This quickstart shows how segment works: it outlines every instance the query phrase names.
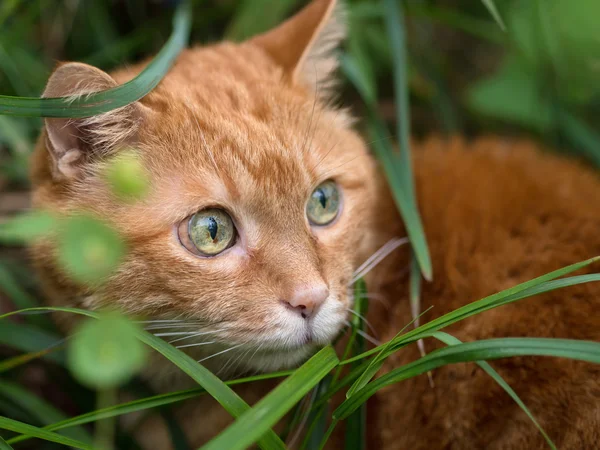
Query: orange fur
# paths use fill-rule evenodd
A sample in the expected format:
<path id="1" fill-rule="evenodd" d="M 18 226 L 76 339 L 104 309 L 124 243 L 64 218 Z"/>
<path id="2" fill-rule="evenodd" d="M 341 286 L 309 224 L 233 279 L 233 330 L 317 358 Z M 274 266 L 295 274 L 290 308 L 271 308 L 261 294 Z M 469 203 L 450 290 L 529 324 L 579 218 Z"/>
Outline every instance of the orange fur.
<path id="1" fill-rule="evenodd" d="M 316 345 L 329 341 L 342 324 L 351 301 L 347 285 L 359 264 L 389 238 L 405 236 L 391 198 L 362 140 L 351 129 L 348 114 L 329 105 L 326 94 L 335 64 L 331 51 L 341 36 L 340 13 L 332 0 L 315 0 L 303 12 L 274 30 L 242 44 L 225 43 L 184 51 L 160 85 L 139 103 L 97 118 L 68 121 L 48 120 L 35 152 L 32 173 L 35 206 L 67 214 L 85 209 L 107 220 L 122 233 L 130 252 L 117 271 L 100 289 L 75 283 L 55 265 L 53 242 L 39 243 L 31 250 L 50 302 L 94 308 L 115 304 L 129 313 L 156 318 L 182 317 L 220 325 L 219 338 L 229 344 L 245 343 L 250 350 L 234 353 L 240 362 L 225 374 L 290 367 L 302 361 L 315 347 L 294 341 L 299 323 L 273 320 L 282 313 L 280 301 L 298 286 L 325 282 L 329 288 L 330 322 L 313 331 Z M 580 164 L 539 152 L 531 143 L 489 138 L 470 143 L 435 138 L 415 146 L 415 167 L 419 200 L 434 265 L 434 282 L 424 285 L 422 304 L 436 306 L 424 319 L 434 318 L 463 304 L 549 271 L 600 253 L 593 202 L 600 194 L 600 180 Z M 402 449 L 407 448 L 543 448 L 542 439 L 515 404 L 475 366 L 463 364 L 435 370 L 433 390 L 424 376 L 395 385 L 373 398 L 369 412 L 370 448 Z M 562 449 L 591 448 L 598 439 L 600 386 L 598 369 L 591 365 L 547 358 L 517 358 L 493 364 L 521 396 Z M 464 341 L 495 336 L 554 336 L 599 340 L 598 285 L 590 284 L 546 295 L 494 310 L 460 323 L 448 330 Z M 173 229 L 190 214 L 214 205 L 228 209 L 240 231 L 240 245 L 216 258 L 202 259 L 190 254 L 179 244 Z M 384 296 L 384 303 L 372 303 L 370 318 L 384 340 L 410 321 L 405 271 L 409 256 L 400 250 L 370 275 L 369 289 Z M 102 176 L 103 169 L 123 146 L 135 149 L 151 181 L 151 193 L 137 204 L 124 204 L 111 193 Z M 79 95 L 131 79 L 143 66 L 136 66 L 107 75 L 89 66 L 68 64 L 59 67 L 49 82 L 45 96 Z M 198 447 L 231 420 L 211 399 L 199 399 L 180 407 L 177 413 L 193 445 Z M 305 217 L 305 203 L 316 185 L 331 178 L 341 187 L 344 205 L 340 218 L 330 227 L 312 230 Z M 160 390 L 186 385 L 170 365 L 156 357 L 144 374 Z M 146 448 L 168 448 L 168 437 L 156 418 L 151 418 L 139 434 Z M 251 404 L 272 387 L 272 382 L 239 389 Z M 417 357 L 416 349 L 407 348 L 390 359 L 387 369 Z M 216 372 L 229 363 L 230 355 L 205 362 Z M 197 359 L 215 351 L 215 347 L 188 350 Z M 426 342 L 429 351 L 437 344 Z"/>

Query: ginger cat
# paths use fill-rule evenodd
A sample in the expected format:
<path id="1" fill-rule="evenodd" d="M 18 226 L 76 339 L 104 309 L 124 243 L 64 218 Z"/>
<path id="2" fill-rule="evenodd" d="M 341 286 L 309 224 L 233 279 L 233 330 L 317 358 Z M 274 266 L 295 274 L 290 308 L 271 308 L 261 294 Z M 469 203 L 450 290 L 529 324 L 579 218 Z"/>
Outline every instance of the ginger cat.
<path id="1" fill-rule="evenodd" d="M 47 119 L 35 152 L 32 173 L 35 206 L 67 214 L 85 209 L 107 220 L 124 236 L 130 252 L 115 274 L 101 288 L 77 284 L 56 266 L 52 242 L 35 245 L 31 252 L 51 304 L 96 308 L 107 304 L 156 320 L 149 328 L 159 335 L 179 336 L 173 342 L 222 377 L 294 367 L 340 333 L 353 302 L 349 284 L 357 267 L 389 239 L 406 235 L 392 199 L 364 142 L 352 128 L 352 118 L 330 102 L 336 64 L 334 51 L 344 36 L 342 9 L 335 0 L 315 0 L 295 16 L 273 30 L 240 44 L 224 43 L 184 51 L 162 83 L 145 98 L 126 107 L 90 119 Z M 594 172 L 577 163 L 543 153 L 530 143 L 491 138 L 470 142 L 434 138 L 415 146 L 414 163 L 421 211 L 434 265 L 434 282 L 424 284 L 422 304 L 436 306 L 423 320 L 429 320 L 466 303 L 557 268 L 600 253 L 594 202 L 600 195 L 600 181 Z M 369 402 L 369 449 L 545 449 L 543 438 L 514 402 L 474 364 L 459 364 L 434 371 L 435 388 L 430 388 L 426 375 L 388 387 Z M 592 449 L 600 440 L 600 369 L 590 364 L 547 358 L 516 358 L 493 362 L 561 449 Z M 464 341 L 495 336 L 549 336 L 600 340 L 599 286 L 587 284 L 493 310 L 453 326 L 449 331 Z M 411 320 L 407 292 L 408 251 L 398 251 L 372 272 L 368 289 L 384 300 L 371 302 L 369 319 L 385 341 Z M 136 76 L 143 64 L 108 74 L 84 64 L 68 63 L 56 68 L 43 95 L 47 97 L 76 96 L 113 87 Z M 140 202 L 125 205 L 109 191 L 101 169 L 124 148 L 135 150 L 151 182 L 151 193 Z M 232 420 L 222 408 L 206 397 L 178 406 L 177 414 L 192 446 L 204 443 Z M 151 362 L 143 374 L 159 391 L 183 388 L 189 381 L 159 356 Z M 137 435 L 147 449 L 169 449 L 169 438 L 160 419 L 152 417 Z M 267 382 L 237 389 L 250 404 L 262 397 L 274 384 Z M 414 345 L 389 358 L 388 368 L 419 357 Z M 342 448 L 335 435 L 329 447 Z M 429 351 L 437 344 L 425 342 Z"/>

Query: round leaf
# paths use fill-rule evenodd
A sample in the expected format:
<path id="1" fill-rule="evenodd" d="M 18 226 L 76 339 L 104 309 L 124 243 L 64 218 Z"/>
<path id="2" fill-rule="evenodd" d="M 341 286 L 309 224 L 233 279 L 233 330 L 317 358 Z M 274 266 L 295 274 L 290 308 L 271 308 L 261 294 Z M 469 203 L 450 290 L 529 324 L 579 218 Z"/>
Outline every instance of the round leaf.
<path id="1" fill-rule="evenodd" d="M 85 283 L 96 283 L 100 282 L 110 275 L 120 262 L 125 252 L 125 244 L 115 230 L 98 220 L 90 216 L 80 215 L 67 219 L 60 232 L 58 238 L 58 260 L 63 267 L 75 280 Z"/>
<path id="2" fill-rule="evenodd" d="M 138 155 L 132 150 L 128 150 L 121 153 L 110 162 L 106 173 L 107 179 L 114 193 L 125 200 L 133 200 L 141 198 L 148 192 L 149 186 L 149 182 L 147 174 Z"/>
<path id="3" fill-rule="evenodd" d="M 81 383 L 93 389 L 104 389 L 116 386 L 125 382 L 143 367 L 147 353 L 144 344 L 140 342 L 136 335 L 137 328 L 135 324 L 122 316 L 114 314 L 109 314 L 97 320 L 88 320 L 83 323 L 73 338 L 68 354 L 68 361 L 72 372 Z"/>

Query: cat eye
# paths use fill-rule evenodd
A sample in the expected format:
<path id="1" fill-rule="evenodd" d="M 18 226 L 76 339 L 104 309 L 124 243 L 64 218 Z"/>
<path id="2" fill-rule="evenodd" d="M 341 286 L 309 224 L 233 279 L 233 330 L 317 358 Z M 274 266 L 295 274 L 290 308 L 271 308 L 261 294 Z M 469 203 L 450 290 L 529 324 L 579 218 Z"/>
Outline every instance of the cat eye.
<path id="1" fill-rule="evenodd" d="M 198 212 L 187 219 L 182 221 L 178 229 L 178 233 L 180 241 L 190 252 L 204 256 L 214 256 L 222 252 L 233 245 L 236 239 L 236 231 L 231 217 L 223 210 L 215 208 L 210 208 Z"/>
<path id="2" fill-rule="evenodd" d="M 309 220 L 312 224 L 321 226 L 329 224 L 336 218 L 339 212 L 340 204 L 340 196 L 338 188 L 335 182 L 329 180 L 320 184 L 312 193 L 308 201 L 306 209 L 306 213 Z"/>

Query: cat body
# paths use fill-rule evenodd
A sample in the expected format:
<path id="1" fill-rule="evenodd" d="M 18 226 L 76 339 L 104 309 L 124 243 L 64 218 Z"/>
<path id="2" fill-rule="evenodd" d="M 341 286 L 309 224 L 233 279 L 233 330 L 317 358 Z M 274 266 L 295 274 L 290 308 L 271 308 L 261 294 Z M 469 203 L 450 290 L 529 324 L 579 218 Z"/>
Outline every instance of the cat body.
<path id="1" fill-rule="evenodd" d="M 124 238 L 129 250 L 118 270 L 99 287 L 75 282 L 56 262 L 55 242 L 36 243 L 31 252 L 50 303 L 96 309 L 108 305 L 154 321 L 148 328 L 156 334 L 175 333 L 183 350 L 223 377 L 294 367 L 336 336 L 346 323 L 352 303 L 351 281 L 358 266 L 389 239 L 406 236 L 393 201 L 363 140 L 351 128 L 352 118 L 329 101 L 336 58 L 331 53 L 343 36 L 342 16 L 334 0 L 315 0 L 297 15 L 274 30 L 240 44 L 225 43 L 183 51 L 169 73 L 151 94 L 124 108 L 87 119 L 47 119 L 33 159 L 34 206 L 65 214 L 88 211 L 113 225 Z M 598 176 L 579 164 L 544 154 L 528 145 L 491 138 L 473 144 L 437 139 L 415 146 L 414 160 L 419 202 L 434 265 L 434 281 L 423 285 L 422 306 L 435 306 L 422 320 L 429 320 L 466 303 L 563 266 L 600 254 L 600 238 L 596 238 L 593 202 L 600 193 Z M 432 389 L 425 375 L 387 388 L 370 401 L 369 448 L 543 448 L 540 435 L 511 399 L 474 365 L 454 365 L 434 371 Z M 563 449 L 593 448 L 598 438 L 599 371 L 591 365 L 549 358 L 520 358 L 493 363 Z M 449 331 L 464 341 L 496 336 L 549 336 L 599 340 L 596 285 L 587 284 L 493 310 L 452 327 Z M 383 341 L 389 339 L 410 320 L 406 273 L 408 253 L 399 249 L 369 275 L 368 290 L 381 300 L 371 302 L 369 319 Z M 143 69 L 143 64 L 109 74 L 84 64 L 69 63 L 60 66 L 50 78 L 44 97 L 81 96 L 128 81 Z M 107 166 L 124 148 L 134 151 L 150 181 L 150 193 L 136 203 L 124 203 L 110 189 L 103 174 Z M 176 414 L 193 447 L 200 445 L 231 421 L 227 413 L 206 396 L 177 407 Z M 184 388 L 191 381 L 157 355 L 142 374 L 159 391 Z M 146 448 L 169 448 L 168 434 L 158 418 L 150 418 L 137 434 Z M 274 387 L 274 381 L 236 388 L 252 404 Z M 220 246 L 217 232 L 228 231 L 227 245 L 208 255 L 199 250 L 198 236 Z M 412 346 L 391 357 L 385 370 L 418 357 Z M 340 449 L 339 435 L 329 445 Z M 427 351 L 436 344 L 426 341 Z"/>
<path id="2" fill-rule="evenodd" d="M 529 141 L 495 137 L 479 138 L 471 142 L 458 138 L 448 139 L 433 137 L 413 145 L 415 177 L 420 209 L 433 263 L 434 280 L 422 283 L 421 310 L 432 307 L 420 320 L 425 323 L 471 302 L 560 268 L 600 254 L 600 238 L 595 230 L 598 219 L 595 203 L 600 196 L 600 180 L 596 171 L 580 163 L 548 153 Z M 433 388 L 425 374 L 383 389 L 369 404 L 370 424 L 369 448 L 410 449 L 543 449 L 548 447 L 542 435 L 521 409 L 491 377 L 473 363 L 449 365 L 432 371 Z M 538 357 L 518 357 L 491 361 L 491 365 L 517 393 L 559 449 L 594 449 L 600 442 L 600 369 L 597 365 L 560 358 Z M 600 284 L 588 283 L 535 296 L 476 315 L 443 330 L 464 342 L 501 337 L 548 337 L 600 341 Z M 412 319 L 408 295 L 408 273 L 398 270 L 409 266 L 409 252 L 402 250 L 387 260 L 375 275 L 374 285 L 387 303 L 371 301 L 369 319 L 383 341 L 389 340 Z M 420 358 L 418 349 L 413 345 L 396 352 L 386 363 L 386 371 Z M 427 353 L 444 346 L 432 338 L 424 342 Z M 390 238 L 403 232 L 388 229 Z M 597 272 L 597 265 L 592 265 L 587 272 Z"/>

